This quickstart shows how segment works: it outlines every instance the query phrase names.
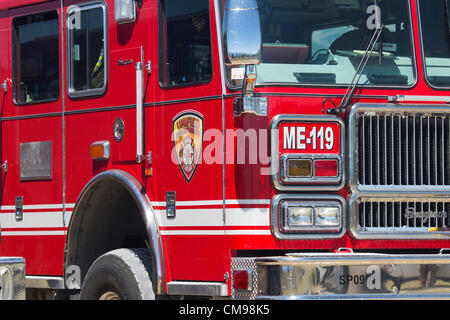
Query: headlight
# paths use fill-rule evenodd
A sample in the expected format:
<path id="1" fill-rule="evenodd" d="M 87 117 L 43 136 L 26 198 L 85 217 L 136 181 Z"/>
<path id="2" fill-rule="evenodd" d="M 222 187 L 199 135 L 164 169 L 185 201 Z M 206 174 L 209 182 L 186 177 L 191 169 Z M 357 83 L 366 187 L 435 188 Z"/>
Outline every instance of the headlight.
<path id="1" fill-rule="evenodd" d="M 307 226 L 313 226 L 313 208 L 309 207 L 289 207 L 288 209 L 287 218 L 288 226 L 296 227 L 298 226 L 302 227 Z"/>
<path id="2" fill-rule="evenodd" d="M 337 237 L 342 235 L 344 231 L 345 205 L 345 200 L 339 196 L 306 196 L 284 195 L 276 195 L 272 201 L 271 210 L 271 218 L 272 230 L 275 236 L 280 239 L 292 239 L 304 237 L 319 237 L 317 238 Z"/>
<path id="3" fill-rule="evenodd" d="M 340 209 L 337 207 L 319 207 L 315 208 L 315 224 L 318 226 L 339 226 L 340 224 Z"/>

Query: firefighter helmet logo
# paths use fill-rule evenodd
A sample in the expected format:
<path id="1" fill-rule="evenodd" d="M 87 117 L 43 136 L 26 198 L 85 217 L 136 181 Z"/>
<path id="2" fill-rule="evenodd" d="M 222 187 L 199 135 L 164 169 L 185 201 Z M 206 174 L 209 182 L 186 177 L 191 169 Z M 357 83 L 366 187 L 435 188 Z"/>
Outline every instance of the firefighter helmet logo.
<path id="1" fill-rule="evenodd" d="M 176 157 L 180 168 L 185 179 L 189 182 L 192 178 L 199 162 L 202 150 L 203 138 L 203 117 L 196 113 L 192 112 L 185 112 L 175 117 L 173 124 L 173 137 Z"/>

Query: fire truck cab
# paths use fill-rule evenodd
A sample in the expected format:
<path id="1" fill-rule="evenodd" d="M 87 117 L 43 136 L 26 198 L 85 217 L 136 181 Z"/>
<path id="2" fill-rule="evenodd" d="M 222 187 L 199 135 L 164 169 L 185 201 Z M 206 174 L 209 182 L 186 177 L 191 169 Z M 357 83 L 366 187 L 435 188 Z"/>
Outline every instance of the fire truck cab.
<path id="1" fill-rule="evenodd" d="M 450 298 L 450 148 L 450 2 L 446 0 L 86 0 L 0 0 L 0 198 L 1 256 L 25 259 L 27 298 L 134 299 L 157 299 L 165 297 L 196 297 L 246 299 L 345 299 Z"/>

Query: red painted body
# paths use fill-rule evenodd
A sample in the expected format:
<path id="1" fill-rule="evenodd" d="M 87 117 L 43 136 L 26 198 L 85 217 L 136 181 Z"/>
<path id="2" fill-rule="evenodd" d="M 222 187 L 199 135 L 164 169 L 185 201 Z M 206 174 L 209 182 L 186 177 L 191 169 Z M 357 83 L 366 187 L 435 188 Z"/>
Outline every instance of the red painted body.
<path id="1" fill-rule="evenodd" d="M 258 164 L 240 164 L 235 162 L 236 140 L 222 137 L 222 132 L 252 129 L 265 129 L 269 132 L 271 119 L 280 114 L 321 115 L 324 96 L 331 96 L 336 105 L 347 88 L 281 87 L 256 87 L 259 95 L 269 97 L 268 117 L 247 114 L 237 118 L 233 114 L 233 100 L 238 92 L 223 87 L 214 2 L 210 1 L 213 78 L 207 83 L 167 89 L 160 86 L 158 75 L 158 7 L 156 1 L 144 1 L 137 22 L 118 26 L 114 19 L 114 1 L 107 0 L 108 20 L 109 79 L 106 93 L 99 97 L 72 99 L 68 96 L 65 79 L 60 79 L 61 94 L 57 101 L 23 106 L 15 105 L 12 98 L 12 21 L 14 17 L 55 9 L 61 17 L 66 17 L 67 7 L 80 1 L 63 1 L 63 12 L 60 1 L 14 1 L 14 8 L 10 8 L 11 1 L 0 0 L 0 82 L 7 79 L 8 91 L 4 94 L 0 88 L 1 161 L 8 161 L 8 172 L 1 171 L 0 221 L 10 221 L 8 227 L 2 226 L 0 256 L 25 256 L 27 275 L 63 276 L 64 270 L 64 247 L 71 212 L 83 189 L 94 176 L 108 169 L 120 169 L 132 175 L 143 187 L 157 214 L 165 214 L 166 191 L 176 191 L 177 217 L 189 217 L 188 221 L 162 223 L 160 227 L 165 263 L 165 282 L 176 280 L 209 281 L 224 281 L 224 275 L 230 272 L 230 259 L 239 252 L 267 251 L 277 254 L 282 250 L 318 250 L 333 251 L 342 247 L 368 250 L 391 249 L 437 249 L 450 247 L 450 240 L 356 240 L 347 233 L 339 239 L 297 240 L 277 240 L 271 233 L 269 217 L 270 201 L 275 194 L 270 175 L 260 175 L 261 170 L 270 166 Z M 178 114 L 191 109 L 203 117 L 204 133 L 201 159 L 191 180 L 187 182 L 178 165 L 171 160 L 173 145 L 172 137 L 173 121 Z M 134 65 L 118 66 L 118 58 L 140 60 L 140 47 L 144 52 L 143 61 L 152 61 L 152 73 L 144 77 L 145 129 L 145 152 L 152 151 L 152 176 L 144 176 L 145 164 L 136 163 L 136 128 L 135 115 L 136 94 Z M 20 142 L 52 141 L 52 178 L 47 180 L 20 181 Z M 409 89 L 360 89 L 354 102 L 386 102 L 386 97 L 400 94 L 428 96 L 448 95 L 448 91 L 435 91 L 424 82 L 420 46 L 416 44 L 417 84 Z M 104 162 L 94 162 L 88 155 L 92 142 L 105 140 L 111 142 L 111 158 Z M 124 120 L 126 130 L 122 142 L 115 142 L 113 135 L 113 123 L 118 116 Z M 14 221 L 15 196 L 24 196 L 24 224 Z M 419 44 L 416 8 L 416 2 L 411 0 L 414 41 Z M 347 198 L 349 190 L 345 187 L 335 192 L 327 192 Z M 48 225 L 33 218 L 33 214 L 45 216 L 44 221 L 54 221 Z M 60 34 L 60 46 L 66 48 L 66 37 Z M 60 70 L 66 70 L 67 57 L 64 60 Z M 63 203 L 67 221 L 63 222 Z"/>

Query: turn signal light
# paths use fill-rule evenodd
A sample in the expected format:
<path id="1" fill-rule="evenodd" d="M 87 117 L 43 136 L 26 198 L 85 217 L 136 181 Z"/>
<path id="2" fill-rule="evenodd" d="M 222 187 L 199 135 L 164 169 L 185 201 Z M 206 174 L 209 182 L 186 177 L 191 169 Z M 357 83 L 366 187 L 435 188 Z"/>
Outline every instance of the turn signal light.
<path id="1" fill-rule="evenodd" d="M 312 175 L 312 161 L 309 159 L 289 159 L 288 162 L 288 176 L 291 177 L 311 177 Z"/>
<path id="2" fill-rule="evenodd" d="M 109 141 L 99 141 L 92 143 L 90 147 L 90 155 L 91 159 L 96 160 L 108 160 L 110 157 L 110 145 Z"/>

